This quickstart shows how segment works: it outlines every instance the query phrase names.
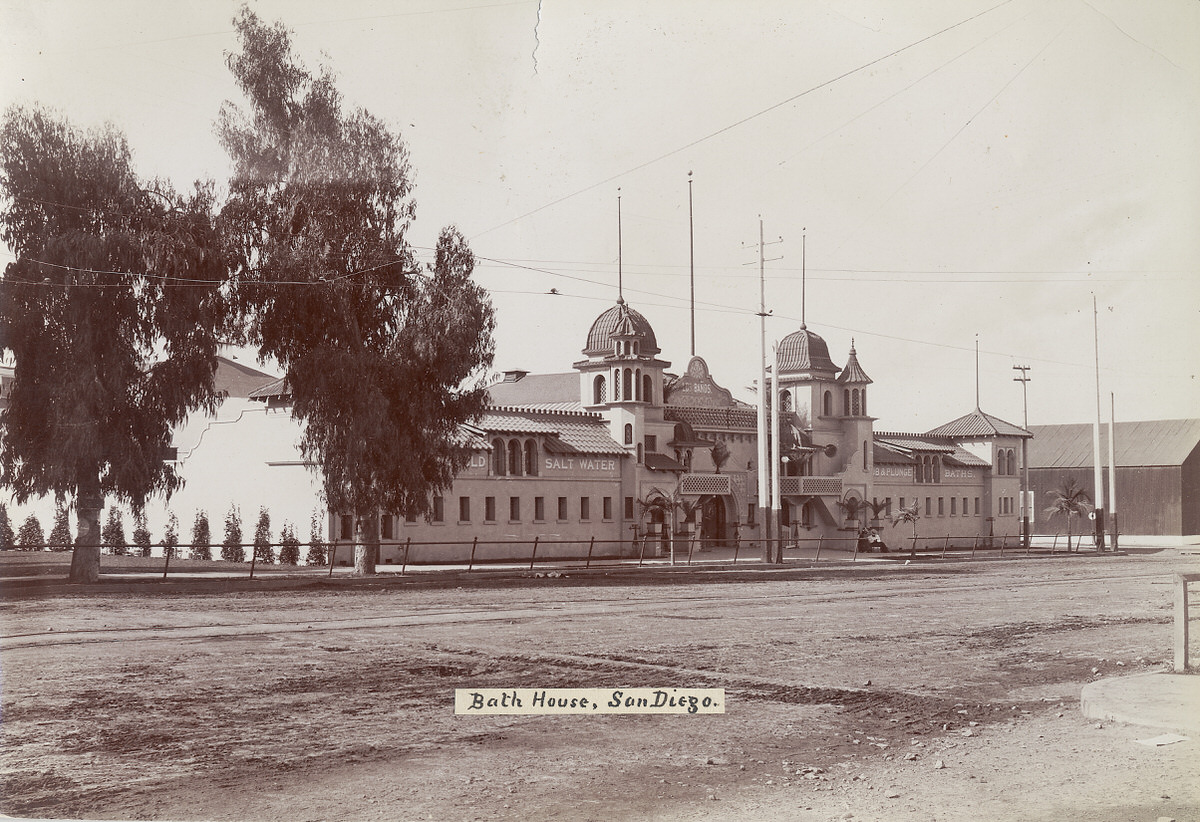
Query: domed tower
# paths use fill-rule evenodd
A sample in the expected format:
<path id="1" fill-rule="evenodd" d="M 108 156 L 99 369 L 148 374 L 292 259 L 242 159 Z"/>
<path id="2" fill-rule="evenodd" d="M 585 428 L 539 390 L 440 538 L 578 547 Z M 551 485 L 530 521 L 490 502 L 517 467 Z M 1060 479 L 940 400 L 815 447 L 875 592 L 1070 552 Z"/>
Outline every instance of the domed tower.
<path id="1" fill-rule="evenodd" d="M 867 483 L 873 470 L 873 419 L 867 414 L 867 387 L 872 381 L 858 362 L 855 347 L 852 339 L 847 362 L 838 379 L 842 395 L 834 401 L 841 404 L 843 436 L 847 449 L 845 469 L 849 475 L 860 475 L 860 481 Z"/>
<path id="2" fill-rule="evenodd" d="M 778 346 L 778 374 L 781 408 L 796 414 L 802 427 L 818 432 L 822 431 L 835 432 L 838 427 L 835 417 L 840 413 L 835 398 L 838 368 L 830 358 L 828 346 L 823 338 L 810 330 L 802 323 L 800 329 L 784 338 Z"/>
<path id="3" fill-rule="evenodd" d="M 628 306 L 619 296 L 616 304 L 599 315 L 590 328 L 582 354 L 587 358 L 573 364 L 580 374 L 581 404 L 585 410 L 600 412 L 608 418 L 614 439 L 627 447 L 640 464 L 645 446 L 661 438 L 664 444 L 669 437 L 661 437 L 663 397 L 663 370 L 671 364 L 656 358 L 660 352 L 653 329 L 642 314 Z"/>

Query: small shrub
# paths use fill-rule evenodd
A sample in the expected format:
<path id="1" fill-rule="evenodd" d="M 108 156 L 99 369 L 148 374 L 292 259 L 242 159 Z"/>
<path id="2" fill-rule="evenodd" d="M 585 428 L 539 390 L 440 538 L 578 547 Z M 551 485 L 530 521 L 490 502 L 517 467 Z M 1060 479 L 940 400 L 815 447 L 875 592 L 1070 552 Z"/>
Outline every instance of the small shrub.
<path id="1" fill-rule="evenodd" d="M 281 531 L 279 558 L 279 563 L 294 566 L 299 563 L 300 555 L 300 544 L 290 523 L 285 523 Z"/>
<path id="2" fill-rule="evenodd" d="M 45 536 L 40 522 L 35 515 L 30 514 L 23 523 L 16 536 L 16 541 L 19 548 L 25 551 L 43 551 L 46 546 Z"/>
<path id="3" fill-rule="evenodd" d="M 325 565 L 327 561 L 326 556 L 326 547 L 322 532 L 322 518 L 319 512 L 314 509 L 310 521 L 310 539 L 308 551 L 305 560 L 308 565 Z"/>
<path id="4" fill-rule="evenodd" d="M 257 562 L 269 564 L 274 563 L 275 559 L 270 536 L 270 519 L 266 507 L 261 507 L 259 516 L 255 531 L 254 542 L 254 549 Z"/>
<path id="5" fill-rule="evenodd" d="M 207 513 L 203 510 L 197 510 L 193 524 L 191 550 L 189 558 L 196 560 L 212 560 L 211 543 L 211 533 Z"/>
<path id="6" fill-rule="evenodd" d="M 175 558 L 178 554 L 177 549 L 179 544 L 178 533 L 178 517 L 172 512 L 168 515 L 168 520 L 161 545 L 164 552 L 164 557 Z"/>
<path id="7" fill-rule="evenodd" d="M 138 556 L 147 557 L 151 556 L 151 535 L 148 528 L 146 518 L 144 511 L 139 511 L 134 513 L 134 521 L 135 525 L 132 537 L 132 542 L 136 549 L 134 553 Z"/>
<path id="8" fill-rule="evenodd" d="M 0 503 L 0 550 L 9 550 L 16 547 L 16 539 L 7 510 L 6 505 Z"/>
<path id="9" fill-rule="evenodd" d="M 222 560 L 233 562 L 245 562 L 245 551 L 242 545 L 242 532 L 240 512 L 235 505 L 232 505 L 225 519 L 225 536 L 221 552 Z"/>
<path id="10" fill-rule="evenodd" d="M 68 513 L 64 506 L 60 505 L 56 507 L 54 524 L 48 538 L 48 547 L 53 551 L 66 551 L 71 550 L 72 544 Z"/>
<path id="11" fill-rule="evenodd" d="M 116 505 L 109 508 L 108 516 L 101 533 L 102 544 L 110 547 L 113 555 L 122 556 L 127 555 L 127 541 L 123 523 L 122 513 Z"/>

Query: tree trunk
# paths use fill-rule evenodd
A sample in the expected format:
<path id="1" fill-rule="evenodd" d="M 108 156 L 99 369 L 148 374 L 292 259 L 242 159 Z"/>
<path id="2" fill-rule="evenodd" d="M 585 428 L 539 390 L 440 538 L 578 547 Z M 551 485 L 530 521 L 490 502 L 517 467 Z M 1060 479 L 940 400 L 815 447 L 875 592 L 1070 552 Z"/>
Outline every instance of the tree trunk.
<path id="1" fill-rule="evenodd" d="M 101 528 L 100 523 L 104 499 L 100 494 L 97 482 L 93 487 L 86 490 L 81 488 L 77 501 L 77 534 L 68 579 L 69 583 L 95 583 L 99 581 Z"/>
<path id="2" fill-rule="evenodd" d="M 377 552 L 379 543 L 378 528 L 378 517 L 373 513 L 355 516 L 355 531 L 354 576 L 370 576 L 376 573 Z"/>

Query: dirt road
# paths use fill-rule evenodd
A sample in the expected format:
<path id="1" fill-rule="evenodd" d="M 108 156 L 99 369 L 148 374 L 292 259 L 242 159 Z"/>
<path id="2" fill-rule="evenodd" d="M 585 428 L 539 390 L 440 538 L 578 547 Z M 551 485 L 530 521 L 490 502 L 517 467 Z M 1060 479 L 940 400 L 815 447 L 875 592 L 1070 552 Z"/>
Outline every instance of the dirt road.
<path id="1" fill-rule="evenodd" d="M 1200 802 L 1198 741 L 1151 749 L 1135 741 L 1155 734 L 1132 726 L 1099 726 L 1078 713 L 1078 689 L 1093 678 L 1155 669 L 1170 657 L 1170 573 L 1195 569 L 1195 560 L 1168 552 L 1143 556 L 1020 560 L 781 582 L 587 587 L 554 578 L 497 590 L 388 590 L 141 597 L 63 597 L 2 603 L 4 813 L 23 816 L 185 820 L 196 819 L 866 820 L 1193 819 Z M 726 689 L 728 712 L 718 716 L 453 716 L 454 688 L 713 686 Z"/>

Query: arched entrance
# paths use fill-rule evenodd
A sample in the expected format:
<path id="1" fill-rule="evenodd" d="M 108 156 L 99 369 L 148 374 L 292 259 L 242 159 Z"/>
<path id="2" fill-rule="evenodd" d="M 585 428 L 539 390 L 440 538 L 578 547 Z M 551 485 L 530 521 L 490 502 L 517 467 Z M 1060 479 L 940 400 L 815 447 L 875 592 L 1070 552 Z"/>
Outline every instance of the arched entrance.
<path id="1" fill-rule="evenodd" d="M 731 544 L 731 536 L 729 532 L 729 520 L 726 499 L 720 496 L 708 496 L 703 499 L 701 506 L 701 520 L 702 548 L 711 548 L 715 546 L 726 546 Z"/>

